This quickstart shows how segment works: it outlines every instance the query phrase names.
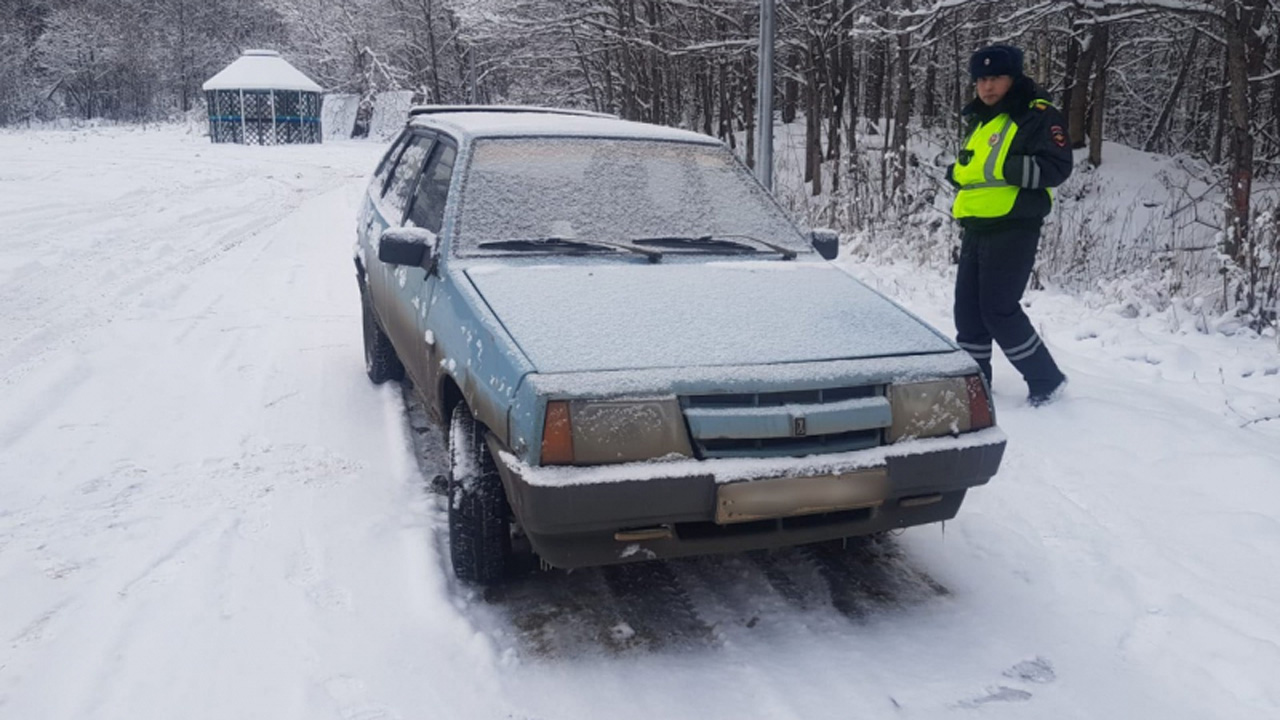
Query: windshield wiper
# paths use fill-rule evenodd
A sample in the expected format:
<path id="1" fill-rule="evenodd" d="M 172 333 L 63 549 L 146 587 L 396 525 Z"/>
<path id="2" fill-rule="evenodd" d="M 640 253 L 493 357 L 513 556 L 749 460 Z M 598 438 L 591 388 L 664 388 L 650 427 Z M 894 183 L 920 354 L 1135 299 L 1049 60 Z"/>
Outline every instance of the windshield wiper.
<path id="1" fill-rule="evenodd" d="M 740 238 L 754 242 L 764 246 L 780 254 L 784 260 L 794 260 L 799 254 L 793 249 L 766 241 L 752 236 L 739 234 L 722 235 L 719 237 Z"/>
<path id="2" fill-rule="evenodd" d="M 659 236 L 635 239 L 631 241 L 637 245 L 647 246 L 651 245 L 672 248 L 703 250 L 711 252 L 750 253 L 756 253 L 760 251 L 747 244 L 731 240 L 718 239 L 711 236 L 690 237 L 674 236 Z"/>
<path id="3" fill-rule="evenodd" d="M 628 244 L 597 240 L 574 239 L 555 236 L 527 238 L 482 242 L 476 246 L 481 249 L 493 249 L 519 251 L 526 250 L 536 251 L 550 249 L 577 251 L 587 252 L 606 249 L 621 250 L 645 256 L 652 263 L 658 263 L 664 255 L 660 251 Z"/>
<path id="4" fill-rule="evenodd" d="M 671 247 L 694 247 L 711 251 L 744 252 L 742 251 L 757 252 L 756 249 L 747 244 L 726 238 L 739 238 L 756 243 L 782 255 L 784 260 L 792 260 L 797 256 L 797 252 L 789 248 L 771 243 L 751 236 L 738 234 L 729 234 L 725 235 L 706 235 L 693 237 L 665 236 L 638 239 L 633 241 L 636 245 L 659 245 Z"/>

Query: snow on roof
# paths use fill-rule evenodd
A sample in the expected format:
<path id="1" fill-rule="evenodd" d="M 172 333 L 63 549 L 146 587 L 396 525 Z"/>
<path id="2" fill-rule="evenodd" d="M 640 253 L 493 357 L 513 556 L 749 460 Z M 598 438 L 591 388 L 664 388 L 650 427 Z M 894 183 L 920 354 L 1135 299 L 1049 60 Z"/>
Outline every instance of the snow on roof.
<path id="1" fill-rule="evenodd" d="M 623 138 L 628 139 L 650 139 L 718 145 L 720 140 L 698 133 L 655 125 L 618 119 L 608 116 L 585 116 L 526 108 L 511 108 L 506 110 L 454 112 L 436 112 L 412 117 L 410 122 L 415 125 L 428 126 L 442 126 L 459 134 L 474 137 L 558 136 Z"/>
<path id="2" fill-rule="evenodd" d="M 281 57 L 278 52 L 270 50 L 246 50 L 240 57 L 203 84 L 202 90 L 244 89 L 249 90 L 283 90 L 313 92 L 322 92 L 321 87 Z"/>

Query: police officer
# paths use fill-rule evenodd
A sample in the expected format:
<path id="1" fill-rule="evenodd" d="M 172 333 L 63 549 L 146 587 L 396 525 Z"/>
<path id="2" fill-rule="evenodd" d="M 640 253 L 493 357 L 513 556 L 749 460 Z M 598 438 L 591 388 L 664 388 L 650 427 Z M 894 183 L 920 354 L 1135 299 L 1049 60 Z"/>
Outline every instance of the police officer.
<path id="1" fill-rule="evenodd" d="M 1062 114 L 1045 97 L 1033 80 L 1023 75 L 1023 54 L 1016 46 L 994 45 L 977 50 L 970 58 L 970 71 L 978 96 L 962 110 L 972 129 L 965 147 L 947 171 L 947 178 L 957 189 L 952 214 L 963 227 L 954 308 L 958 344 L 972 355 L 990 383 L 993 338 L 1029 386 L 1028 403 L 1037 407 L 1055 399 L 1066 380 L 1020 305 L 1036 256 L 1043 221 L 1053 204 L 1052 188 L 1067 180 L 1074 164 Z"/>

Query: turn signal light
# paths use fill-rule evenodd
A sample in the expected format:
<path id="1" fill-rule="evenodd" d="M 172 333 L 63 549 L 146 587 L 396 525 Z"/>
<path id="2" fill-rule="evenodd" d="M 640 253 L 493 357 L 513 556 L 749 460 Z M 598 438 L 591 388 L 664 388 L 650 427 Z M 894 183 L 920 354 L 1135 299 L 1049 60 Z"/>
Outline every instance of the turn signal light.
<path id="1" fill-rule="evenodd" d="M 541 453 L 541 465 L 563 465 L 572 464 L 574 460 L 573 440 L 568 401 L 548 401 L 546 408 Z"/>
<path id="2" fill-rule="evenodd" d="M 977 375 L 969 375 L 966 379 L 970 419 L 970 430 L 977 430 L 990 427 L 994 424 L 993 413 L 989 398 L 981 376 Z"/>

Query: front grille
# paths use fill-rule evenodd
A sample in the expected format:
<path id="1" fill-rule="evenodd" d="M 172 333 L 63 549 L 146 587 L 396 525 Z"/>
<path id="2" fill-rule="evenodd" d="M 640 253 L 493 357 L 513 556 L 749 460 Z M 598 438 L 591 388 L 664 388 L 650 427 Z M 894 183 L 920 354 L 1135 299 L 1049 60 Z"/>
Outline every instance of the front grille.
<path id="1" fill-rule="evenodd" d="M 827 432 L 793 431 L 796 418 L 812 417 L 822 413 L 845 413 L 850 412 L 833 404 L 866 399 L 884 398 L 886 389 L 883 384 L 759 393 L 733 393 L 690 395 L 680 398 L 684 411 L 696 410 L 704 429 L 701 438 L 695 427 L 691 425 L 693 447 L 699 458 L 760 457 L 796 457 L 817 454 L 857 451 L 879 446 L 884 440 L 884 424 L 862 419 L 834 428 L 828 425 Z M 724 426 L 747 415 L 757 419 L 768 415 L 767 429 L 760 432 L 727 431 Z M 887 404 L 882 411 L 887 414 Z"/>
<path id="2" fill-rule="evenodd" d="M 800 437 L 784 437 L 753 439 L 720 439 L 699 441 L 706 457 L 766 457 L 792 455 L 801 456 L 822 453 L 847 452 L 875 447 L 881 444 L 881 429 L 824 435 Z"/>
<path id="3" fill-rule="evenodd" d="M 683 400 L 686 407 L 726 408 L 739 407 L 774 407 L 792 404 L 796 405 L 821 404 L 847 400 L 880 396 L 884 394 L 883 386 L 872 385 L 766 393 L 716 394 L 686 396 Z"/>

